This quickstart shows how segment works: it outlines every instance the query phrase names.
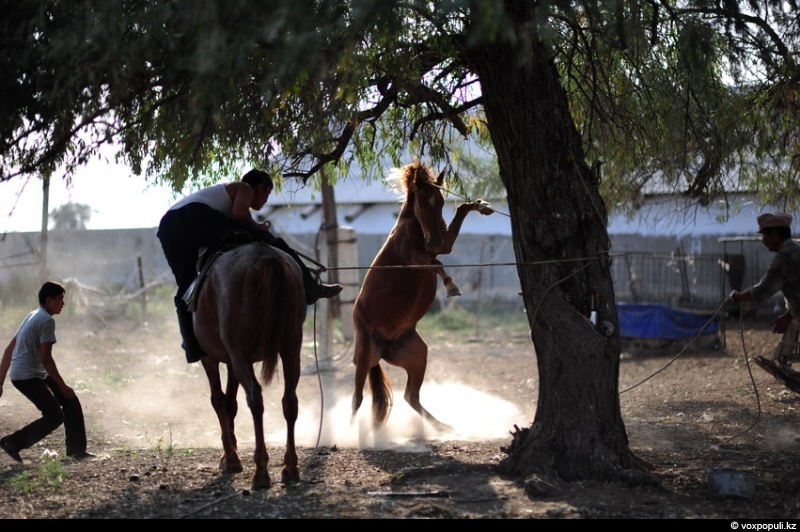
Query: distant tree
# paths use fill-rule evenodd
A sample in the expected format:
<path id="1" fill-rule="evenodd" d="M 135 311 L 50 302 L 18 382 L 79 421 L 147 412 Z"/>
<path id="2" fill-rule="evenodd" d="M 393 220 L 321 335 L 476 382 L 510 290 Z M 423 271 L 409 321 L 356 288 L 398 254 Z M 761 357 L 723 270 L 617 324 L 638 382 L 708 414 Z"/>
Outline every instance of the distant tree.
<path id="1" fill-rule="evenodd" d="M 50 211 L 49 217 L 52 222 L 52 230 L 85 230 L 87 223 L 91 220 L 92 208 L 88 205 L 78 203 L 68 202 Z"/>
<path id="2" fill-rule="evenodd" d="M 516 259 L 539 372 L 539 394 L 532 426 L 516 432 L 501 468 L 518 474 L 541 473 L 565 479 L 629 479 L 640 483 L 644 466 L 630 450 L 619 404 L 619 336 L 588 321 L 589 301 L 598 301 L 598 318 L 619 331 L 610 267 L 607 207 L 623 206 L 653 184 L 705 202 L 739 186 L 756 190 L 766 198 L 800 199 L 800 76 L 796 0 L 577 0 L 304 0 L 176 2 L 172 0 L 40 1 L 6 0 L 2 5 L 0 72 L 0 181 L 24 174 L 47 175 L 60 165 L 76 169 L 106 143 L 117 142 L 120 156 L 138 173 L 182 188 L 188 180 L 198 185 L 231 178 L 245 168 L 275 160 L 285 176 L 313 180 L 323 166 L 330 177 L 343 172 L 354 158 L 373 176 L 387 153 L 397 165 L 401 154 L 416 153 L 445 168 L 458 153 L 453 138 L 471 137 L 490 143 L 497 154 L 498 174 L 508 198 Z"/>

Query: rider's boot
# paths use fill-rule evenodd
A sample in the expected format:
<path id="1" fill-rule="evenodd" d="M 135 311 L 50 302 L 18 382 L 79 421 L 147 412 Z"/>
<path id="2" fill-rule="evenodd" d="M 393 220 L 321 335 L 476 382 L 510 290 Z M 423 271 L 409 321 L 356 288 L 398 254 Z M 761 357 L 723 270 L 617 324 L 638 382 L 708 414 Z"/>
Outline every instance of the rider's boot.
<path id="1" fill-rule="evenodd" d="M 337 295 L 342 291 L 343 287 L 338 284 L 323 284 L 311 274 L 309 267 L 301 258 L 298 253 L 294 250 L 281 238 L 277 238 L 270 242 L 271 245 L 289 254 L 301 268 L 302 272 L 307 305 L 311 305 L 321 298 L 331 298 Z"/>
<path id="2" fill-rule="evenodd" d="M 307 305 L 311 305 L 321 298 L 331 298 L 337 295 L 342 291 L 343 287 L 338 284 L 323 284 L 313 276 L 307 266 L 299 260 L 303 274 L 303 280 Z"/>
<path id="3" fill-rule="evenodd" d="M 343 289 L 342 285 L 336 284 L 324 284 L 314 281 L 311 283 L 305 283 L 306 304 L 311 305 L 321 298 L 331 298 L 339 294 Z"/>
<path id="4" fill-rule="evenodd" d="M 192 363 L 197 362 L 206 355 L 200 346 L 194 332 L 192 316 L 188 309 L 186 302 L 180 297 L 175 297 L 175 303 L 178 319 L 179 328 L 183 341 L 181 347 L 184 349 L 187 362 Z"/>

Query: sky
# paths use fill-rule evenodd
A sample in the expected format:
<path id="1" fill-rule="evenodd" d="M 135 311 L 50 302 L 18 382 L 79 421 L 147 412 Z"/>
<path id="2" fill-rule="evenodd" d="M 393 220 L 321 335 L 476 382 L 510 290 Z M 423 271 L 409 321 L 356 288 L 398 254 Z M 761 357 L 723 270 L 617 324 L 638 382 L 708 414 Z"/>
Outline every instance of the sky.
<path id="1" fill-rule="evenodd" d="M 126 166 L 94 159 L 78 170 L 69 189 L 57 172 L 51 177 L 48 211 L 52 212 L 56 208 L 68 202 L 81 203 L 91 206 L 91 215 L 87 229 L 156 228 L 162 215 L 178 198 L 169 187 L 152 185 L 132 173 Z M 31 179 L 26 183 L 24 179 L 18 178 L 0 184 L 0 233 L 41 231 L 43 193 L 41 180 Z"/>

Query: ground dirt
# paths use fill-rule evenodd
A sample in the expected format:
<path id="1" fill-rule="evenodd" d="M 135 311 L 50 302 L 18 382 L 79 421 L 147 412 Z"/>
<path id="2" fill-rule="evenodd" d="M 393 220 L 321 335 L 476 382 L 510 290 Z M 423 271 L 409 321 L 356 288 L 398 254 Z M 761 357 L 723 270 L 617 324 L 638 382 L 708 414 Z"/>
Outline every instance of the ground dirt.
<path id="1" fill-rule="evenodd" d="M 798 425 L 800 398 L 747 359 L 770 353 L 777 340 L 765 319 L 754 319 L 743 326 L 728 320 L 720 349 L 690 347 L 683 352 L 659 346 L 631 346 L 622 356 L 620 372 L 621 407 L 632 451 L 651 465 L 661 485 L 632 486 L 601 482 L 544 483 L 502 476 L 495 471 L 515 428 L 529 426 L 535 412 L 537 378 L 530 338 L 497 330 L 482 330 L 472 335 L 442 335 L 430 340 L 429 367 L 422 396 L 427 408 L 454 428 L 452 435 L 438 435 L 402 407 L 403 376 L 391 373 L 396 402 L 386 433 L 371 435 L 364 420 L 349 424 L 352 347 L 337 341 L 332 358 L 314 362 L 313 337 L 308 337 L 299 392 L 301 407 L 298 431 L 301 478 L 297 483 L 282 483 L 279 472 L 286 438 L 280 408 L 281 375 L 264 391 L 272 488 L 264 491 L 251 491 L 253 432 L 246 403 L 241 397 L 237 428 L 244 473 L 225 476 L 218 471 L 219 431 L 200 364 L 186 365 L 177 346 L 177 331 L 171 319 L 140 325 L 59 322 L 55 355 L 63 373 L 83 402 L 94 460 L 75 463 L 63 457 L 63 428 L 23 454 L 22 465 L 0 455 L 0 516 L 7 518 L 518 518 L 651 518 L 793 520 L 800 516 L 800 429 Z M 7 434 L 36 417 L 34 410 L 9 383 L 0 402 L 0 432 Z M 752 494 L 747 483 L 718 485 L 709 479 L 754 479 Z M 360 412 L 366 416 L 370 406 L 366 402 Z"/>

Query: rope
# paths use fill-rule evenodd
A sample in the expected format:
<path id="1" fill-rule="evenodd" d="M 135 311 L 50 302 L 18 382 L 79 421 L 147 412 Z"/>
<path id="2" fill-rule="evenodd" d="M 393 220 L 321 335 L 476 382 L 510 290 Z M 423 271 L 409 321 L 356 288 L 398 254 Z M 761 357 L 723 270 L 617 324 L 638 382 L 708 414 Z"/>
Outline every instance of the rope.
<path id="1" fill-rule="evenodd" d="M 740 308 L 739 317 L 739 333 L 742 346 L 744 359 L 756 398 L 757 406 L 757 414 L 756 418 L 750 427 L 726 440 L 720 444 L 720 447 L 724 446 L 734 439 L 750 431 L 756 426 L 760 419 L 762 411 L 760 397 L 753 375 L 747 352 L 746 346 L 744 340 L 743 324 L 742 313 Z"/>
<path id="2" fill-rule="evenodd" d="M 503 266 L 536 266 L 557 264 L 573 262 L 583 262 L 597 260 L 615 258 L 629 255 L 632 253 L 627 253 L 616 255 L 612 255 L 605 252 L 600 252 L 596 257 L 586 257 L 571 259 L 561 259 L 526 262 L 481 263 L 457 264 L 445 264 L 444 266 L 449 269 L 455 268 L 472 267 Z M 441 267 L 440 265 L 422 264 L 416 264 L 412 265 L 357 266 L 347 267 L 328 268 L 329 271 L 338 270 L 359 270 L 382 269 L 432 269 Z"/>
<path id="3" fill-rule="evenodd" d="M 569 274 L 553 283 L 543 292 L 542 296 L 536 306 L 530 320 L 531 323 L 534 323 L 540 307 L 542 303 L 544 298 L 551 289 L 575 275 L 576 275 L 590 265 L 587 263 L 582 266 Z"/>
<path id="4" fill-rule="evenodd" d="M 317 328 L 317 302 L 315 302 L 313 316 L 313 331 L 314 353 L 314 357 L 317 373 L 318 382 L 320 393 L 320 405 L 319 424 L 317 438 L 315 445 L 305 466 L 301 468 L 301 476 L 308 468 L 312 466 L 317 455 L 317 451 L 320 445 L 323 422 L 324 414 L 324 391 L 319 364 L 317 345 L 317 338 L 316 334 Z"/>

